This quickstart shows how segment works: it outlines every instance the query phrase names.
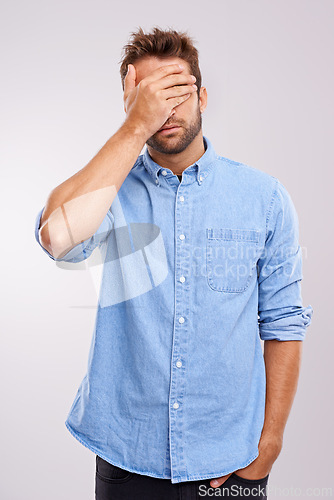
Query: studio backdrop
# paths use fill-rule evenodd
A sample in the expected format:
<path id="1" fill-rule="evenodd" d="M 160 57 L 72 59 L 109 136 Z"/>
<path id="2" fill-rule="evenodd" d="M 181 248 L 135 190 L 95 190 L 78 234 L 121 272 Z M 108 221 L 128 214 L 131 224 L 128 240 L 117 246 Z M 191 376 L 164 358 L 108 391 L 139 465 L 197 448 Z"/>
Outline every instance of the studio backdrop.
<path id="1" fill-rule="evenodd" d="M 315 314 L 304 341 L 302 365 L 296 398 L 285 431 L 283 449 L 271 472 L 269 499 L 292 495 L 304 498 L 333 495 L 333 401 L 332 395 L 334 335 L 331 320 L 334 276 L 332 263 L 333 237 L 333 101 L 334 3 L 330 0 L 301 0 L 285 1 L 247 0 L 163 3 L 147 0 L 140 2 L 81 2 L 77 0 L 50 2 L 17 0 L 3 3 L 1 18 L 1 235 L 1 338 L 0 357 L 1 410 L 0 497 L 5 500 L 93 500 L 95 459 L 92 453 L 71 436 L 64 423 L 80 382 L 85 375 L 95 319 L 101 267 L 88 260 L 76 270 L 59 266 L 44 253 L 35 240 L 34 229 L 36 214 L 42 209 L 51 190 L 86 165 L 121 125 L 125 117 L 119 66 L 121 51 L 130 34 L 140 26 L 146 31 L 155 26 L 185 31 L 194 38 L 199 54 L 202 83 L 208 94 L 208 105 L 203 114 L 203 132 L 210 140 L 219 155 L 252 166 L 278 178 L 289 191 L 298 213 L 303 263 L 302 293 L 304 307 L 311 303 Z M 157 234 L 146 242 L 148 246 L 160 238 Z"/>

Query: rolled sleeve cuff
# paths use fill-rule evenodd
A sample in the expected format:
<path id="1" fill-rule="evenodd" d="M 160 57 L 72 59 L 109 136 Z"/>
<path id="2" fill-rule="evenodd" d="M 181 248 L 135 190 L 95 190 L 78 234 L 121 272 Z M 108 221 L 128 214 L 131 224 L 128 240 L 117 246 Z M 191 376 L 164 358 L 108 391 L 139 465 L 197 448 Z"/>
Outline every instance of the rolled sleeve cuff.
<path id="1" fill-rule="evenodd" d="M 281 341 L 292 340 L 304 340 L 306 329 L 310 324 L 313 314 L 313 309 L 311 305 L 309 305 L 298 314 L 292 316 L 288 316 L 274 321 L 259 324 L 259 332 L 261 340 L 277 340 Z"/>

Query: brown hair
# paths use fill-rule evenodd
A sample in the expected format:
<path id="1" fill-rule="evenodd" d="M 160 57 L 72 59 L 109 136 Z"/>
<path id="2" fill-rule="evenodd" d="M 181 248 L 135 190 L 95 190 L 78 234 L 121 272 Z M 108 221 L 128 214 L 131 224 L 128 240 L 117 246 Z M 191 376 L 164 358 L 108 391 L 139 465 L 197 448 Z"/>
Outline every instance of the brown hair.
<path id="1" fill-rule="evenodd" d="M 123 91 L 124 89 L 124 79 L 126 75 L 128 64 L 134 64 L 139 58 L 150 55 L 162 58 L 167 57 L 178 57 L 188 62 L 190 68 L 190 72 L 196 77 L 197 93 L 199 98 L 201 85 L 201 73 L 199 68 L 198 51 L 194 45 L 194 39 L 189 36 L 186 32 L 179 32 L 171 29 L 163 30 L 155 26 L 151 33 L 144 34 L 143 28 L 139 27 L 137 32 L 131 33 L 129 42 L 123 48 L 123 54 L 121 60 L 120 72 Z"/>

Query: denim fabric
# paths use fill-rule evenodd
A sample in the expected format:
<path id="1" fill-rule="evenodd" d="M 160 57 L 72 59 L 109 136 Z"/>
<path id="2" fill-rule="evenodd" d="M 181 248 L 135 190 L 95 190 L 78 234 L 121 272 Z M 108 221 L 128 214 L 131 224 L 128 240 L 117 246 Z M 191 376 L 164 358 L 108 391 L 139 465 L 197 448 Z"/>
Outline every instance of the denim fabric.
<path id="1" fill-rule="evenodd" d="M 258 456 L 258 445 L 264 421 L 266 378 L 261 340 L 303 340 L 313 313 L 312 306 L 303 307 L 301 294 L 302 254 L 298 239 L 298 217 L 290 195 L 278 179 L 253 167 L 217 155 L 210 141 L 204 136 L 205 152 L 200 159 L 183 171 L 181 182 L 170 169 L 161 167 L 152 160 L 147 149 L 140 155 L 123 183 L 101 225 L 93 236 L 75 246 L 62 258 L 56 259 L 43 249 L 60 266 L 62 261 L 75 266 L 97 252 L 102 256 L 103 270 L 95 324 L 86 372 L 64 424 L 79 442 L 107 461 L 126 470 L 153 477 L 169 479 L 174 483 L 218 477 L 247 466 Z M 39 244 L 39 225 L 42 209 L 36 217 L 35 236 Z"/>

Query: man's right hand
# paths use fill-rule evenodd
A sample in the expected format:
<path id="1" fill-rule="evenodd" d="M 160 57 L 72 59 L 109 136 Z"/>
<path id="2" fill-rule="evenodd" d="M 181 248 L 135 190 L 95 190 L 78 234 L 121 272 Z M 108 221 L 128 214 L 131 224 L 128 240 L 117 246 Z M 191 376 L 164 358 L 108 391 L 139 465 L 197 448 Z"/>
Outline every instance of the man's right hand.
<path id="1" fill-rule="evenodd" d="M 167 65 L 158 68 L 139 82 L 137 86 L 135 85 L 136 77 L 136 70 L 133 64 L 129 64 L 128 71 L 124 81 L 124 109 L 127 115 L 125 123 L 130 123 L 141 131 L 147 140 L 161 128 L 170 116 L 174 108 L 189 98 L 192 93 L 197 91 L 197 87 L 193 86 L 196 79 L 193 75 L 181 73 L 185 69 L 178 64 Z"/>

